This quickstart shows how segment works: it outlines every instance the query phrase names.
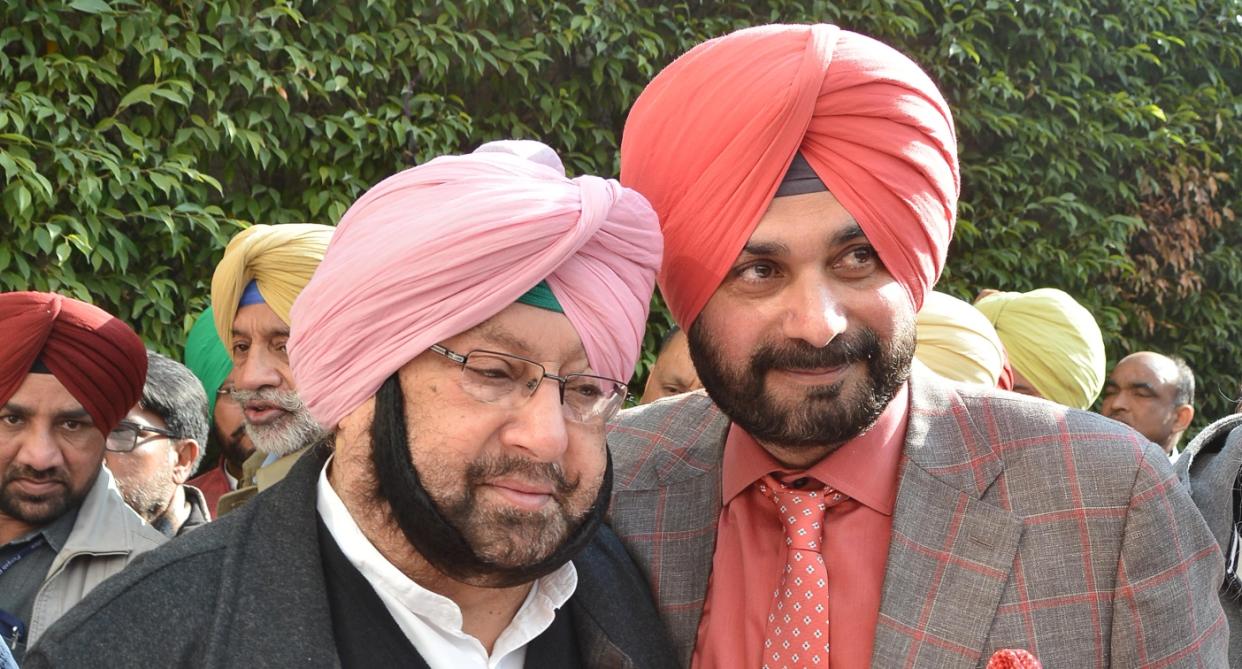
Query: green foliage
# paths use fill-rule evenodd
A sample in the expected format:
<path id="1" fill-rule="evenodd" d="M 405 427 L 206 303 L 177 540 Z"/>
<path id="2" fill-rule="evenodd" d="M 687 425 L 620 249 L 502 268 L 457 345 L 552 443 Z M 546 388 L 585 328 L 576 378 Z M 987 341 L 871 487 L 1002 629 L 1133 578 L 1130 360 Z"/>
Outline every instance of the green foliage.
<path id="1" fill-rule="evenodd" d="M 1100 319 L 1113 360 L 1132 349 L 1151 348 L 1185 354 L 1200 375 L 1202 417 L 1223 414 L 1242 366 L 1236 316 L 1242 312 L 1242 259 L 1236 222 L 1242 101 L 1238 94 L 1242 0 L 1097 2 L 1086 0 L 859 0 L 841 4 L 790 1 L 656 4 L 634 0 L 511 0 L 320 2 L 301 0 L 213 0 L 197 3 L 86 0 L 34 3 L 0 0 L 0 289 L 60 290 L 94 301 L 128 319 L 155 348 L 176 354 L 192 316 L 205 307 L 211 271 L 229 237 L 251 223 L 334 222 L 365 188 L 403 167 L 500 137 L 539 138 L 560 150 L 570 171 L 616 174 L 619 136 L 626 112 L 645 83 L 674 57 L 706 38 L 758 23 L 827 21 L 883 39 L 912 56 L 940 83 L 957 116 L 963 173 L 961 218 L 942 289 L 967 297 L 982 287 L 1023 290 L 1046 285 L 1060 286 L 1086 303 Z M 671 321 L 657 300 L 638 376 L 644 375 L 659 336 Z"/>

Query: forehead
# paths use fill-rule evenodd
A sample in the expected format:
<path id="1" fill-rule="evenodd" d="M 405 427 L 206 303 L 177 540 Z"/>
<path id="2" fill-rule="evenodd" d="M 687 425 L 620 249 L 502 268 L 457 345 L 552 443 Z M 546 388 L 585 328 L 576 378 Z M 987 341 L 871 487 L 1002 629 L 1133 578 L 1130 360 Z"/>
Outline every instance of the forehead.
<path id="1" fill-rule="evenodd" d="M 232 327 L 232 335 L 247 337 L 268 337 L 287 336 L 289 332 L 289 326 L 266 304 L 252 304 L 240 308 L 236 313 Z"/>
<path id="2" fill-rule="evenodd" d="M 30 373 L 15 392 L 5 403 L 18 405 L 37 412 L 47 414 L 84 411 L 83 406 L 54 375 Z"/>
<path id="3" fill-rule="evenodd" d="M 126 419 L 137 424 L 161 428 L 167 428 L 166 423 L 158 413 L 136 406 L 128 412 Z"/>
<path id="4" fill-rule="evenodd" d="M 512 304 L 491 318 L 465 332 L 445 340 L 449 347 L 458 346 L 471 349 L 485 348 L 499 352 L 514 354 L 540 361 L 557 361 L 566 362 L 586 359 L 585 349 L 580 337 L 567 317 L 563 314 L 524 304 Z"/>
<path id="5" fill-rule="evenodd" d="M 853 237 L 863 236 L 855 219 L 830 192 L 823 191 L 814 193 L 774 198 L 748 240 L 748 246 L 773 242 L 797 241 L 802 243 L 813 242 L 819 247 L 832 242 L 842 235 Z"/>
<path id="6" fill-rule="evenodd" d="M 1162 357 L 1150 356 L 1136 356 L 1123 359 L 1114 369 L 1110 380 L 1120 385 L 1140 383 L 1156 386 L 1172 385 L 1176 382 L 1177 374 L 1176 365 L 1171 361 Z"/>

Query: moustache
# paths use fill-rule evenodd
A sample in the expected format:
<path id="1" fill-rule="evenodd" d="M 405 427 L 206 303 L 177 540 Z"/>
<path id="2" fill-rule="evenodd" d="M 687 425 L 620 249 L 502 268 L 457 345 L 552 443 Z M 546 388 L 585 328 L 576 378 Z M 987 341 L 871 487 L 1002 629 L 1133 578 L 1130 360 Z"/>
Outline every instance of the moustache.
<path id="1" fill-rule="evenodd" d="M 514 475 L 530 483 L 547 483 L 553 488 L 554 496 L 559 500 L 563 500 L 574 493 L 581 484 L 581 477 L 571 480 L 567 479 L 561 466 L 553 463 L 541 463 L 514 456 L 498 456 L 475 462 L 467 467 L 466 476 L 468 483 L 475 485 L 494 479 Z"/>
<path id="2" fill-rule="evenodd" d="M 845 366 L 857 362 L 866 362 L 876 357 L 879 352 L 879 341 L 875 334 L 869 330 L 863 330 L 852 336 L 841 335 L 835 338 L 826 346 L 818 348 L 801 341 L 795 341 L 786 346 L 764 345 L 751 356 L 751 370 L 756 376 L 774 369 L 792 368 L 797 369 L 809 369 Z"/>
<path id="3" fill-rule="evenodd" d="M 285 411 L 291 413 L 301 411 L 305 405 L 297 394 L 292 391 L 280 391 L 270 388 L 255 390 L 246 390 L 234 389 L 231 394 L 235 401 L 244 406 L 249 402 L 254 401 L 268 402 Z"/>
<path id="4" fill-rule="evenodd" d="M 68 473 L 60 468 L 42 470 L 34 468 L 28 465 L 13 465 L 6 470 L 4 480 L 6 484 L 16 479 L 26 479 L 41 483 L 46 482 L 55 482 L 68 485 Z"/>

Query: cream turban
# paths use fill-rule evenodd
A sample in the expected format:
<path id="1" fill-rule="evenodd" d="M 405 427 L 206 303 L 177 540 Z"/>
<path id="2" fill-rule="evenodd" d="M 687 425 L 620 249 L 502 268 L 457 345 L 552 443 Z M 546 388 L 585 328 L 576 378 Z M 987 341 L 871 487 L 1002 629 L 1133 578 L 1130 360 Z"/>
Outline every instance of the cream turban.
<path id="1" fill-rule="evenodd" d="M 334 230 L 331 226 L 312 224 L 260 225 L 251 227 L 235 235 L 228 245 L 224 255 L 213 273 L 211 299 L 215 326 L 221 342 L 231 342 L 232 324 L 243 292 L 250 281 L 254 280 L 265 302 L 287 325 L 290 320 L 290 311 L 297 296 L 307 284 L 323 257 Z"/>
<path id="2" fill-rule="evenodd" d="M 951 380 L 992 387 L 996 387 L 1004 369 L 1005 353 L 995 329 L 987 317 L 969 303 L 946 294 L 933 291 L 928 294 L 917 316 L 917 337 L 916 358 L 937 374 Z"/>
<path id="3" fill-rule="evenodd" d="M 1014 369 L 1029 380 L 1044 397 L 1064 405 L 1081 409 L 1090 408 L 1102 389 L 1106 372 L 1106 355 L 1101 331 L 1091 313 L 1063 291 L 1052 288 L 1043 288 L 1025 293 L 1009 292 L 994 293 L 979 300 L 974 306 L 993 323 Z"/>

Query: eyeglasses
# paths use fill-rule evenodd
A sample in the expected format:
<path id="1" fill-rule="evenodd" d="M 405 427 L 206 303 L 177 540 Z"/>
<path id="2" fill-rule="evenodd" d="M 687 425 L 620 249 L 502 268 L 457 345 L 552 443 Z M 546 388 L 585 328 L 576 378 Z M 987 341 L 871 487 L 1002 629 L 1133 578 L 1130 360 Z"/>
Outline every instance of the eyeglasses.
<path id="1" fill-rule="evenodd" d="M 532 396 L 546 377 L 558 383 L 563 414 L 569 420 L 580 423 L 602 424 L 614 415 L 623 403 L 627 392 L 625 384 L 614 379 L 586 374 L 570 374 L 563 376 L 551 374 L 539 363 L 514 355 L 483 350 L 476 350 L 463 355 L 439 345 L 431 345 L 430 350 L 461 365 L 462 372 L 460 384 L 463 390 L 479 401 L 508 408 L 519 408 Z"/>
<path id="2" fill-rule="evenodd" d="M 181 436 L 171 431 L 147 425 L 141 425 L 124 419 L 107 436 L 105 446 L 106 450 L 114 452 L 131 452 L 137 445 L 139 436 L 145 433 L 151 433 L 171 439 L 177 439 Z"/>

